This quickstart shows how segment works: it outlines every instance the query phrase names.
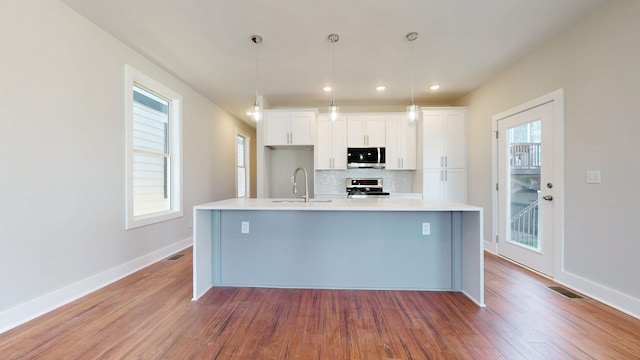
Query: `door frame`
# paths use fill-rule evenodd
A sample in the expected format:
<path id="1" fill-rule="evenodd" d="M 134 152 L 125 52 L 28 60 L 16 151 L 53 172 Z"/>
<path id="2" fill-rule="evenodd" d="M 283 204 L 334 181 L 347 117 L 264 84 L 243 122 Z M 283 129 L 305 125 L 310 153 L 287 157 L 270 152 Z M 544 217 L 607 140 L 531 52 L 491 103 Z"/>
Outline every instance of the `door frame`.
<path id="1" fill-rule="evenodd" d="M 497 185 L 499 177 L 498 170 L 498 149 L 499 143 L 496 135 L 498 131 L 498 121 L 508 117 L 550 102 L 554 102 L 553 111 L 553 132 L 554 162 L 553 166 L 554 180 L 554 227 L 553 231 L 554 243 L 553 248 L 554 256 L 551 277 L 555 276 L 564 270 L 564 144 L 564 89 L 559 89 L 492 116 L 492 193 L 492 236 L 490 240 L 485 242 L 485 249 L 498 255 L 498 249 L 499 215 L 499 201 Z"/>

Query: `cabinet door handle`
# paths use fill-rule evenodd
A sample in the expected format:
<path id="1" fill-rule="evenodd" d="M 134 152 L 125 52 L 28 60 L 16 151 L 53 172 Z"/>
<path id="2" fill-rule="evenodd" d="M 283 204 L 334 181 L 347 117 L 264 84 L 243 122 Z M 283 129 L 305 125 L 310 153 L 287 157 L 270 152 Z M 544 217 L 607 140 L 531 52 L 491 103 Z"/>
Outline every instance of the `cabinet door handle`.
<path id="1" fill-rule="evenodd" d="M 448 181 L 448 172 L 445 168 L 444 173 L 445 182 L 446 181 Z"/>
<path id="2" fill-rule="evenodd" d="M 445 162 L 445 167 L 448 167 L 448 156 L 444 156 Z"/>
<path id="3" fill-rule="evenodd" d="M 440 166 L 443 167 L 444 167 L 444 156 L 441 156 L 440 159 Z"/>
<path id="4" fill-rule="evenodd" d="M 444 170 L 441 170 L 440 178 L 441 182 L 444 181 Z"/>

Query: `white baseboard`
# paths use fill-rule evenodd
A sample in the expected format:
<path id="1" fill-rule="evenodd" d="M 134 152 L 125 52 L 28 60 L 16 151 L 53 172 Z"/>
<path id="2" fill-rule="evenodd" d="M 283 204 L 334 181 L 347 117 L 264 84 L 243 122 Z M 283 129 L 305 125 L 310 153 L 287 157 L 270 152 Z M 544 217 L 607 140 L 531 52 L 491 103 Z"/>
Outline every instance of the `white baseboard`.
<path id="1" fill-rule="evenodd" d="M 574 274 L 564 271 L 561 275 L 553 280 L 560 284 L 585 295 L 622 312 L 640 320 L 640 299 L 636 298 L 594 282 Z"/>
<path id="2" fill-rule="evenodd" d="M 497 255 L 497 247 L 495 242 L 487 241 L 485 238 L 484 243 L 484 250 L 491 253 L 495 255 Z"/>
<path id="3" fill-rule="evenodd" d="M 640 319 L 640 299 L 632 297 L 628 295 L 569 272 L 564 271 L 559 275 L 550 279 L 565 287 L 585 295 L 604 304 L 622 312 L 635 318 Z M 502 258 L 528 270 L 533 271 L 507 258 Z M 488 249 L 485 247 L 485 252 L 493 252 Z M 547 276 L 543 274 L 537 273 L 542 276 Z"/>
<path id="4" fill-rule="evenodd" d="M 126 263 L 92 276 L 73 284 L 59 289 L 0 313 L 0 334 L 5 332 L 24 323 L 73 301 L 123 278 L 139 270 L 165 258 L 192 245 L 192 238 L 190 237 L 138 258 Z"/>

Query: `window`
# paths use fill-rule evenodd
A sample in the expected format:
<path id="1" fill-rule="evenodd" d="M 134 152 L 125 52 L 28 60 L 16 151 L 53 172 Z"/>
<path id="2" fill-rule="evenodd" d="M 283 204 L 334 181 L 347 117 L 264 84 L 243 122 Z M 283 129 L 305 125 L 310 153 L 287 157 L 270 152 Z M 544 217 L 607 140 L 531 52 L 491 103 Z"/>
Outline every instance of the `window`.
<path id="1" fill-rule="evenodd" d="M 236 138 L 236 165 L 237 169 L 236 174 L 236 197 L 240 198 L 249 196 L 249 148 L 250 138 L 243 134 L 237 131 Z"/>
<path id="2" fill-rule="evenodd" d="M 126 70 L 126 113 L 127 147 L 126 151 L 127 177 L 126 195 L 127 199 L 126 220 L 126 228 L 129 229 L 175 218 L 182 216 L 181 129 L 181 96 L 168 88 L 127 65 Z"/>

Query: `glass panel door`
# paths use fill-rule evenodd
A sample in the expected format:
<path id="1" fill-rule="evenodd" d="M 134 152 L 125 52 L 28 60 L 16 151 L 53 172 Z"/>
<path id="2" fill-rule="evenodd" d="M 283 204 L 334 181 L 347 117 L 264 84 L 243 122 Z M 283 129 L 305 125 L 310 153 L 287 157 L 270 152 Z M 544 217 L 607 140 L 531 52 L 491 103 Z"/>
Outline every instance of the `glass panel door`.
<path id="1" fill-rule="evenodd" d="M 498 249 L 499 254 L 542 273 L 550 275 L 553 269 L 553 243 L 554 209 L 552 201 L 553 187 L 553 141 L 552 125 L 553 103 L 546 103 L 528 110 L 516 113 L 498 121 L 498 180 L 499 184 Z"/>

